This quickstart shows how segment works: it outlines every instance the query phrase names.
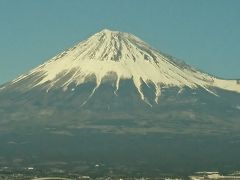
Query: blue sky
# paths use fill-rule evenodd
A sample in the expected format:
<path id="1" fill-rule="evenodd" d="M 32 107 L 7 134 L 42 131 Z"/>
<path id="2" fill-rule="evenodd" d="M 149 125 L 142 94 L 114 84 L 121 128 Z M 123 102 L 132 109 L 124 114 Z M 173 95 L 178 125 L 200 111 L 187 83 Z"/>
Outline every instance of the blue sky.
<path id="1" fill-rule="evenodd" d="M 70 47 L 91 35 L 105 28 L 132 33 L 141 38 L 155 48 L 161 51 L 183 60 L 189 64 L 219 77 L 230 78 L 240 78 L 240 0 L 42 0 L 38 1 L 28 0 L 0 0 L 0 83 L 6 82 L 42 63 L 61 51 Z"/>

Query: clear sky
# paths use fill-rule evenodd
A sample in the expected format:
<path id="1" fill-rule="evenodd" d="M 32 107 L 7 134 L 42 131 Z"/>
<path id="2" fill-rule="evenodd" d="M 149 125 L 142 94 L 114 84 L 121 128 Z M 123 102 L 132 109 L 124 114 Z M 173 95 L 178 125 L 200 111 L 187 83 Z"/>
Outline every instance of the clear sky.
<path id="1" fill-rule="evenodd" d="M 227 78 L 240 78 L 240 0 L 41 0 L 37 1 L 31 0 L 0 0 L 0 83 L 6 82 L 42 63 L 61 51 L 70 47 L 91 35 L 105 28 L 132 33 L 139 37 L 157 49 L 180 59 L 193 66 L 216 76 Z"/>

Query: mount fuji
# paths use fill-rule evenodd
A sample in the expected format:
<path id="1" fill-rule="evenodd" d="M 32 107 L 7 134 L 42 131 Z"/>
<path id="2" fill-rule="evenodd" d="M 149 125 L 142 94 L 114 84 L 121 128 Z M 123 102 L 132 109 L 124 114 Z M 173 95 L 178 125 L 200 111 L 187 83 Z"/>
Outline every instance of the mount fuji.
<path id="1" fill-rule="evenodd" d="M 202 88 L 211 93 L 215 94 L 213 88 L 219 88 L 225 90 L 234 91 L 240 93 L 240 84 L 235 80 L 225 80 L 219 79 L 197 70 L 192 67 L 182 63 L 179 63 L 169 56 L 159 52 L 137 37 L 133 35 L 116 31 L 112 31 L 105 29 L 86 40 L 81 42 L 75 46 L 59 54 L 40 66 L 21 76 L 14 80 L 9 84 L 1 89 L 10 88 L 14 86 L 18 86 L 25 85 L 20 90 L 30 90 L 36 87 L 37 88 L 45 89 L 47 93 L 50 89 L 62 88 L 65 92 L 69 88 L 71 84 L 77 87 L 82 85 L 94 78 L 96 85 L 93 90 L 92 95 L 107 77 L 113 80 L 116 95 L 119 89 L 120 81 L 131 80 L 142 100 L 148 99 L 145 95 L 142 89 L 143 84 L 148 86 L 151 85 L 154 87 L 155 99 L 155 103 L 158 103 L 162 87 L 177 87 L 181 89 L 188 87 L 192 89 Z"/>
<path id="2" fill-rule="evenodd" d="M 96 143 L 96 136 L 91 136 L 97 133 L 99 138 L 106 134 L 110 137 L 122 137 L 117 142 L 116 148 L 123 142 L 135 137 L 143 137 L 157 135 L 157 137 L 170 136 L 182 136 L 186 137 L 199 136 L 216 136 L 223 137 L 227 134 L 238 135 L 240 128 L 240 81 L 221 79 L 193 67 L 153 48 L 142 40 L 132 34 L 104 29 L 85 40 L 50 59 L 43 64 L 35 68 L 11 81 L 0 86 L 0 125 L 1 135 L 10 141 L 14 137 L 23 137 L 31 142 L 33 137 L 35 143 L 41 139 L 45 139 L 45 143 L 50 141 L 47 135 L 60 138 L 71 148 L 78 138 L 93 137 L 93 142 L 105 150 L 104 146 L 100 145 L 102 141 L 106 143 L 104 138 Z M 87 148 L 86 152 L 92 148 L 92 143 L 87 144 L 83 139 L 78 141 L 85 144 L 86 148 L 80 145 L 75 149 Z M 59 140 L 54 141 L 52 149 L 56 150 L 56 145 L 59 149 L 64 148 Z M 219 163 L 219 158 L 217 157 L 207 164 Z M 202 159 L 194 155 L 195 160 L 206 164 Z M 47 159 L 54 151 L 50 151 L 48 155 L 42 155 Z M 71 143 L 65 139 L 67 137 L 74 139 Z M 66 156 L 69 151 L 59 151 Z M 126 150 L 131 147 L 128 140 Z M 1 148 L 7 148 L 2 144 Z M 188 152 L 184 148 L 183 153 Z M 149 152 L 146 156 L 152 156 Z M 35 149 L 35 153 L 40 151 Z M 203 166 L 198 165 L 198 169 Z M 75 155 L 79 153 L 74 151 Z M 45 144 L 40 140 L 41 144 Z M 110 140 L 114 144 L 115 142 Z"/>
<path id="3" fill-rule="evenodd" d="M 219 102 L 224 101 L 222 106 L 226 106 L 226 110 L 230 108 L 234 109 L 234 111 L 239 112 L 239 102 L 240 92 L 240 85 L 238 80 L 228 80 L 220 79 L 196 69 L 167 55 L 156 50 L 140 39 L 132 34 L 104 29 L 71 48 L 61 53 L 25 74 L 8 83 L 4 84 L 0 89 L 2 109 L 9 110 L 8 104 L 12 106 L 17 105 L 14 109 L 14 113 L 8 115 L 13 116 L 17 110 L 22 108 L 27 105 L 27 108 L 33 108 L 38 111 L 35 115 L 50 114 L 49 118 L 53 118 L 53 114 L 60 109 L 66 110 L 66 108 L 79 111 L 81 117 L 81 111 L 91 110 L 91 113 L 101 117 L 100 113 L 105 114 L 107 119 L 115 116 L 114 111 L 124 115 L 122 117 L 129 116 L 134 119 L 140 110 L 144 115 L 145 119 L 154 114 L 158 117 L 167 113 L 172 114 L 174 107 L 170 107 L 162 113 L 155 111 L 162 111 L 166 105 L 167 102 L 181 109 L 183 104 L 185 106 L 190 105 L 184 111 L 183 116 L 187 116 L 196 119 L 202 119 L 201 115 L 197 115 L 195 110 L 190 110 L 195 106 L 202 106 L 196 109 L 203 109 L 211 103 L 212 114 L 214 109 L 218 110 Z M 2 117 L 6 123 L 12 122 L 8 119 Z M 227 100 L 231 96 L 235 95 L 237 98 Z M 125 113 L 131 109 L 131 114 Z M 206 102 L 209 98 L 214 100 Z M 166 114 L 164 119 L 169 119 Z M 84 118 L 89 116 L 84 114 Z M 27 120 L 28 116 L 23 118 Z"/>

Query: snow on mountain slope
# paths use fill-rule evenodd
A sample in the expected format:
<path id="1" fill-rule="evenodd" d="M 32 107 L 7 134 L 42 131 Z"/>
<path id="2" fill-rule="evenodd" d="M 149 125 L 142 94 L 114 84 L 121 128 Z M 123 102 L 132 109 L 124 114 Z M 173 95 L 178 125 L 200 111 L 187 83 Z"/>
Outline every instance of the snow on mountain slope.
<path id="1" fill-rule="evenodd" d="M 116 83 L 115 84 L 117 93 L 120 80 L 125 79 L 132 79 L 142 99 L 144 99 L 144 94 L 141 89 L 141 86 L 143 82 L 147 84 L 152 83 L 155 87 L 156 103 L 161 93 L 161 86 L 175 86 L 180 88 L 187 87 L 194 89 L 194 88 L 201 87 L 212 93 L 212 88 L 215 87 L 240 93 L 240 86 L 236 80 L 225 80 L 219 79 L 197 70 L 189 66 L 182 66 L 151 47 L 140 39 L 131 34 L 107 30 L 105 29 L 73 47 L 54 57 L 45 63 L 32 70 L 28 73 L 19 77 L 10 83 L 15 84 L 24 80 L 32 76 L 37 76 L 31 85 L 31 87 L 36 87 L 44 84 L 47 90 L 48 91 L 58 83 L 61 82 L 60 87 L 66 90 L 71 83 L 78 85 L 82 84 L 87 81 L 88 77 L 92 75 L 96 76 L 96 86 L 93 92 L 99 87 L 104 77 L 111 73 L 115 73 L 117 77 Z M 67 76 L 71 71 L 71 77 Z"/>

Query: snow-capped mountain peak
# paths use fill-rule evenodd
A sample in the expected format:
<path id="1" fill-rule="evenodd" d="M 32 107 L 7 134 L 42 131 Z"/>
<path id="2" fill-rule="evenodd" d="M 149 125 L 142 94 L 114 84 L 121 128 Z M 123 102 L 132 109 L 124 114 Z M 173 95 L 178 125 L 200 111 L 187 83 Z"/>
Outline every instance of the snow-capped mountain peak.
<path id="1" fill-rule="evenodd" d="M 148 50 L 150 48 L 145 42 L 133 35 L 116 31 L 112 31 L 105 29 L 97 33 L 89 38 L 88 40 L 84 41 L 77 46 L 79 51 L 82 53 L 80 57 L 82 59 L 90 59 L 104 61 L 119 61 L 129 59 L 127 60 L 135 61 L 137 57 L 141 56 L 145 56 L 145 58 L 149 58 L 154 55 Z"/>
<path id="2" fill-rule="evenodd" d="M 146 43 L 132 34 L 104 29 L 86 40 L 81 42 L 75 46 L 59 54 L 43 64 L 32 70 L 28 73 L 19 77 L 12 82 L 12 85 L 28 79 L 33 79 L 30 84 L 27 85 L 26 88 L 38 87 L 39 86 L 46 88 L 47 91 L 56 86 L 65 90 L 73 83 L 77 86 L 82 84 L 89 80 L 90 76 L 96 76 L 96 86 L 93 92 L 97 89 L 102 82 L 103 78 L 110 75 L 110 74 L 115 76 L 115 91 L 118 91 L 121 80 L 128 79 L 132 80 L 140 95 L 141 99 L 146 99 L 141 87 L 143 83 L 148 84 L 153 84 L 155 88 L 155 102 L 157 103 L 163 86 L 172 86 L 181 88 L 186 87 L 193 88 L 201 87 L 212 93 L 213 93 L 212 88 L 216 87 L 232 91 L 240 92 L 240 85 L 234 80 L 222 80 L 196 70 L 188 66 L 183 66 L 179 63 L 177 63 L 167 56 L 164 55 L 152 48 Z"/>

